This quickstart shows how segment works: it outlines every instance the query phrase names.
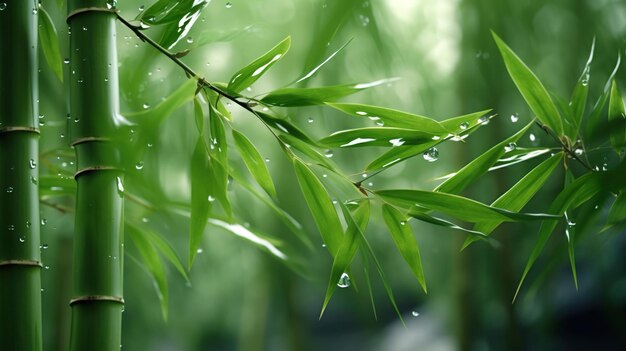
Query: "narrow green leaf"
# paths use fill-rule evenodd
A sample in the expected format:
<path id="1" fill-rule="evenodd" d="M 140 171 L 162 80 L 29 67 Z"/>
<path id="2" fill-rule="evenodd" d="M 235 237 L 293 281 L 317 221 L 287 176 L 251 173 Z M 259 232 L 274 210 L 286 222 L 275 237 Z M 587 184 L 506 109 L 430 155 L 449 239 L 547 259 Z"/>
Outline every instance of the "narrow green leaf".
<path id="1" fill-rule="evenodd" d="M 621 56 L 618 51 L 617 61 L 614 68 L 612 72 L 606 82 L 602 93 L 595 103 L 587 119 L 588 121 L 587 127 L 586 129 L 592 133 L 594 132 L 597 126 L 601 124 L 600 116 L 601 116 L 607 101 L 609 97 L 612 83 L 621 63 Z"/>
<path id="2" fill-rule="evenodd" d="M 178 255 L 170 243 L 163 238 L 159 235 L 149 230 L 143 229 L 141 231 L 145 238 L 173 265 L 180 274 L 185 280 L 189 281 L 189 278 L 185 269 Z"/>
<path id="3" fill-rule="evenodd" d="M 40 42 L 46 61 L 55 74 L 62 83 L 63 79 L 63 75 L 62 60 L 60 52 L 60 47 L 56 29 L 49 14 L 45 10 L 43 7 L 39 6 L 38 25 L 39 42 Z"/>
<path id="4" fill-rule="evenodd" d="M 148 25 L 154 26 L 166 24 L 174 22 L 178 23 L 189 13 L 193 12 L 195 8 L 199 7 L 200 5 L 205 6 L 210 1 L 202 1 L 202 3 L 192 0 L 159 0 L 138 15 L 137 19 Z"/>
<path id="5" fill-rule="evenodd" d="M 416 206 L 430 210 L 438 211 L 468 222 L 476 222 L 498 220 L 505 221 L 534 220 L 552 218 L 559 218 L 560 216 L 544 214 L 517 213 L 494 207 L 491 207 L 477 201 L 456 195 L 444 193 L 419 190 L 381 190 L 374 193 L 379 196 L 385 201 L 408 210 L 414 210 Z"/>
<path id="6" fill-rule="evenodd" d="M 187 36 L 192 27 L 200 16 L 201 12 L 208 4 L 210 0 L 182 0 L 180 11 L 177 9 L 174 14 L 171 14 L 171 20 L 168 20 L 159 43 L 160 45 L 165 47 L 169 50 L 173 48 L 181 39 Z M 142 18 L 142 21 L 149 21 L 148 18 Z"/>
<path id="7" fill-rule="evenodd" d="M 408 216 L 424 222 L 447 228 L 461 231 L 467 233 L 473 236 L 469 236 L 478 240 L 485 238 L 485 234 L 479 231 L 470 229 L 464 228 L 452 222 L 436 217 L 430 215 L 422 212 L 416 211 L 409 211 Z"/>
<path id="8" fill-rule="evenodd" d="M 550 96 L 545 88 L 537 77 L 515 53 L 494 33 L 492 33 L 494 39 L 499 49 L 504 61 L 509 74 L 520 92 L 533 112 L 542 123 L 551 129 L 559 136 L 563 135 L 563 124 L 560 116 Z"/>
<path id="9" fill-rule="evenodd" d="M 350 39 L 343 45 L 326 58 L 325 60 L 316 66 L 307 73 L 302 77 L 295 81 L 294 83 L 299 83 L 310 78 L 320 69 L 327 63 L 331 60 L 341 51 L 353 40 L 351 39 Z"/>
<path id="10" fill-rule="evenodd" d="M 414 130 L 398 128 L 376 127 L 369 128 L 364 128 L 345 130 L 333 133 L 329 136 L 318 141 L 318 143 L 329 147 L 351 147 L 374 146 L 378 146 L 395 147 L 403 145 L 409 145 L 422 144 L 433 141 L 433 137 L 438 138 L 432 134 Z"/>
<path id="11" fill-rule="evenodd" d="M 294 169 L 302 192 L 322 237 L 331 255 L 335 257 L 338 251 L 342 241 L 342 232 L 343 232 L 339 218 L 329 195 L 321 182 L 307 166 L 298 159 L 294 159 Z"/>
<path id="12" fill-rule="evenodd" d="M 397 80 L 397 78 L 391 78 L 365 83 L 340 85 L 314 88 L 283 88 L 271 92 L 261 99 L 264 104 L 289 107 L 298 106 L 307 106 L 324 104 L 329 102 L 333 102 L 342 97 L 353 94 L 362 90 L 391 82 Z"/>
<path id="13" fill-rule="evenodd" d="M 212 155 L 220 162 L 222 166 L 226 169 L 228 168 L 228 161 L 227 152 L 228 148 L 224 125 L 220 115 L 213 105 L 210 102 L 209 107 L 209 118 L 211 133 L 210 144 L 209 148 Z"/>
<path id="14" fill-rule="evenodd" d="M 216 158 L 210 155 L 210 171 L 207 176 L 207 181 L 212 185 L 211 190 L 214 199 L 217 199 L 228 216 L 232 218 L 232 209 L 228 194 L 228 172 L 225 166 Z"/>
<path id="15" fill-rule="evenodd" d="M 575 241 L 574 237 L 575 233 L 575 222 L 572 226 L 570 219 L 565 211 L 566 226 L 565 229 L 565 234 L 567 241 L 568 251 L 568 255 L 571 269 L 576 290 L 578 290 L 578 283 L 577 272 L 575 262 L 575 256 L 574 245 Z"/>
<path id="16" fill-rule="evenodd" d="M 266 237 L 256 232 L 254 232 L 242 225 L 235 223 L 229 223 L 223 220 L 213 218 L 208 219 L 209 224 L 222 228 L 228 232 L 248 241 L 260 247 L 273 256 L 283 261 L 287 260 L 288 258 L 286 254 L 276 247 L 275 243 L 274 243 Z"/>
<path id="17" fill-rule="evenodd" d="M 232 134 L 237 148 L 248 169 L 260 186 L 271 196 L 276 197 L 276 192 L 270 173 L 262 157 L 256 148 L 249 139 L 239 132 L 233 129 Z"/>
<path id="18" fill-rule="evenodd" d="M 204 113 L 200 102 L 198 98 L 194 96 L 194 117 L 197 129 L 199 133 L 199 135 L 203 135 L 204 133 Z"/>
<path id="19" fill-rule="evenodd" d="M 267 124 L 271 127 L 281 132 L 289 135 L 311 145 L 317 145 L 317 143 L 309 138 L 304 132 L 295 126 L 286 119 L 278 117 L 259 111 L 254 112 Z"/>
<path id="20" fill-rule="evenodd" d="M 205 146 L 202 136 L 201 135 L 197 142 L 191 161 L 191 208 L 189 258 L 188 267 L 191 268 L 205 229 L 212 203 L 215 196 L 210 188 L 210 183 L 207 176 L 212 172 L 210 165 L 210 159 Z"/>
<path id="21" fill-rule="evenodd" d="M 444 135 L 451 132 L 449 129 L 445 128 L 438 122 L 430 118 L 397 110 L 368 105 L 348 103 L 329 103 L 326 104 L 347 114 L 359 117 L 365 117 L 375 121 L 382 121 L 386 127 L 392 127 L 416 130 L 436 135 Z"/>
<path id="22" fill-rule="evenodd" d="M 418 245 L 407 219 L 403 214 L 393 207 L 385 203 L 382 208 L 382 214 L 388 229 L 397 248 L 417 279 L 425 293 L 427 293 L 427 289 Z"/>
<path id="23" fill-rule="evenodd" d="M 132 226 L 128 226 L 126 231 L 138 250 L 142 258 L 144 264 L 153 280 L 157 295 L 160 302 L 162 315 L 164 320 L 167 321 L 168 317 L 168 291 L 167 280 L 165 270 L 156 250 L 144 236 L 141 230 Z"/>
<path id="24" fill-rule="evenodd" d="M 291 146 L 295 149 L 299 151 L 306 156 L 316 163 L 330 170 L 335 172 L 339 169 L 335 163 L 327 156 L 322 154 L 313 146 L 308 143 L 304 142 L 298 138 L 286 134 L 282 134 L 278 136 L 283 142 Z"/>
<path id="25" fill-rule="evenodd" d="M 549 158 L 533 169 L 507 191 L 492 203 L 491 206 L 500 208 L 515 212 L 520 211 L 534 196 L 547 180 L 554 170 L 560 163 L 563 157 L 563 153 L 561 152 Z M 487 221 L 477 223 L 473 229 L 488 235 L 503 222 L 500 221 Z M 463 245 L 463 249 L 477 239 L 473 237 L 468 237 Z"/>
<path id="26" fill-rule="evenodd" d="M 228 90 L 235 92 L 239 92 L 250 86 L 264 74 L 270 67 L 284 56 L 290 48 L 291 38 L 287 37 L 267 52 L 234 74 L 230 80 L 228 86 Z"/>
<path id="27" fill-rule="evenodd" d="M 626 143 L 626 111 L 623 99 L 615 80 L 612 81 L 608 109 L 608 119 L 611 126 L 610 138 L 611 144 L 615 149 L 618 154 L 620 154 L 622 149 Z"/>
<path id="28" fill-rule="evenodd" d="M 321 318 L 343 274 L 347 274 L 350 265 L 355 255 L 360 244 L 360 240 L 362 236 L 361 230 L 352 217 L 347 209 L 345 209 L 345 205 L 341 204 L 347 224 L 346 232 L 342 239 L 341 244 L 334 258 L 326 294 L 320 314 L 320 318 Z"/>
<path id="29" fill-rule="evenodd" d="M 549 153 L 555 151 L 554 149 L 546 148 L 530 148 L 516 147 L 515 150 L 510 151 L 506 153 L 506 157 L 500 158 L 495 164 L 495 165 L 489 168 L 489 171 L 492 171 L 504 168 L 509 167 L 516 164 L 534 159 L 538 157 Z"/>
<path id="30" fill-rule="evenodd" d="M 571 121 L 573 126 L 567 134 L 570 140 L 576 140 L 582 121 L 585 110 L 589 90 L 590 70 L 595 48 L 595 37 L 593 38 L 589 56 L 582 73 L 572 93 L 570 100 L 573 120 Z"/>
<path id="31" fill-rule="evenodd" d="M 626 192 L 622 190 L 622 193 L 616 198 L 609 211 L 607 219 L 607 227 L 623 222 L 626 218 Z"/>
<path id="32" fill-rule="evenodd" d="M 563 189 L 552 203 L 547 212 L 562 215 L 565 211 L 574 209 L 601 191 L 603 187 L 603 180 L 600 173 L 595 172 L 590 172 L 578 178 Z M 552 219 L 543 221 L 540 229 L 538 240 L 534 247 L 528 260 L 514 296 L 513 300 L 515 300 L 526 277 L 536 260 L 541 253 L 552 233 L 558 224 L 558 220 Z"/>
<path id="33" fill-rule="evenodd" d="M 493 147 L 475 159 L 460 170 L 456 174 L 439 185 L 435 190 L 447 193 L 458 194 L 488 171 L 490 167 L 503 155 L 508 151 L 513 151 L 516 147 L 516 143 L 528 130 L 535 121 L 531 121 L 530 123 L 513 135 Z"/>

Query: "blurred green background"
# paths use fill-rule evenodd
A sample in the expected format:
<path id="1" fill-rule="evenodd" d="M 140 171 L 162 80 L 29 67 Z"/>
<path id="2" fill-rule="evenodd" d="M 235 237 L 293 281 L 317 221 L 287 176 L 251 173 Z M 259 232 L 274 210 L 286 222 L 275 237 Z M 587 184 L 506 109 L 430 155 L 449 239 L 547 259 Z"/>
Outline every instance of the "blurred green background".
<path id="1" fill-rule="evenodd" d="M 281 248 L 294 262 L 288 267 L 257 247 L 218 228 L 209 226 L 188 283 L 168 265 L 169 319 L 164 322 L 154 284 L 131 244 L 126 246 L 123 350 L 246 350 L 373 350 L 396 351 L 421 350 L 617 350 L 626 348 L 626 239 L 620 231 L 601 232 L 592 224 L 579 223 L 577 250 L 580 290 L 573 288 L 562 228 L 558 229 L 515 304 L 510 302 L 535 239 L 539 223 L 505 224 L 496 232 L 497 246 L 480 242 L 461 252 L 462 235 L 422 223 L 411 223 L 420 247 L 430 294 L 424 294 L 394 246 L 379 216 L 375 215 L 366 233 L 386 272 L 406 324 L 402 324 L 388 300 L 382 283 L 373 279 L 376 320 L 365 284 L 337 290 L 322 320 L 318 320 L 332 260 L 323 246 L 288 161 L 270 134 L 253 117 L 231 105 L 235 125 L 253 141 L 267 162 L 277 187 L 279 204 L 303 225 L 315 248 L 311 251 L 299 243 L 272 211 L 233 184 L 230 193 L 238 221 L 282 243 Z M 385 106 L 440 119 L 491 108 L 499 115 L 463 143 L 442 144 L 438 162 L 429 163 L 417 156 L 371 179 L 371 188 L 435 188 L 435 178 L 454 171 L 531 120 L 531 114 L 508 76 L 491 37 L 490 29 L 499 34 L 537 74 L 550 90 L 566 97 L 581 73 L 595 36 L 596 50 L 591 72 L 591 96 L 597 96 L 626 43 L 626 2 L 619 0 L 506 1 L 500 0 L 212 0 L 186 38 L 174 47 L 173 52 L 193 48 L 183 60 L 210 81 L 228 81 L 232 74 L 287 36 L 292 36 L 291 52 L 245 94 L 253 96 L 289 84 L 350 40 L 349 45 L 305 84 L 315 86 L 372 81 L 388 77 L 401 77 L 399 81 L 354 95 L 343 100 Z M 156 133 L 150 134 L 140 125 L 130 133 L 149 135 L 140 150 L 128 150 L 136 166 L 128 170 L 126 191 L 157 205 L 143 206 L 137 201 L 126 201 L 126 218 L 167 238 L 186 263 L 189 219 L 166 209 L 190 201 L 189 163 L 196 136 L 191 102 L 171 115 Z M 56 197 L 44 200 L 42 241 L 49 246 L 43 253 L 45 340 L 47 350 L 67 350 L 69 330 L 72 217 L 72 198 Z M 181 70 L 118 24 L 118 51 L 122 113 L 133 113 L 154 107 L 186 80 Z M 72 151 L 67 145 L 65 89 L 41 59 L 42 171 L 68 177 L 74 170 Z M 290 119 L 316 139 L 343 128 L 369 125 L 322 106 L 289 110 Z M 466 192 L 467 196 L 490 203 L 533 167 L 532 161 L 487 176 Z M 356 174 L 382 150 L 360 149 L 335 152 L 333 158 L 347 174 Z M 53 0 L 43 0 L 58 29 L 63 55 L 68 52 L 65 13 Z M 545 210 L 562 182 L 554 178 L 526 208 L 537 211 Z M 130 20 L 151 2 L 122 0 L 117 3 L 122 16 Z M 550 144 L 542 130 L 533 127 L 534 140 L 527 139 L 519 145 Z M 626 76 L 623 68 L 616 77 L 623 90 Z M 235 164 L 243 164 L 232 148 L 230 157 Z M 158 27 L 145 32 L 158 39 Z"/>

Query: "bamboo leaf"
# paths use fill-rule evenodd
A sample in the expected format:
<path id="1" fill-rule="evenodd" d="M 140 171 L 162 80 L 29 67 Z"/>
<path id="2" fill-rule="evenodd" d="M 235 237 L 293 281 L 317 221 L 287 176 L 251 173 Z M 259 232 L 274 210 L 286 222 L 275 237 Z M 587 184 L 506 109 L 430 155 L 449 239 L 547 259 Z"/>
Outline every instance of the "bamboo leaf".
<path id="1" fill-rule="evenodd" d="M 260 78 L 268 69 L 285 55 L 290 48 L 291 38 L 287 37 L 267 52 L 234 74 L 230 80 L 227 89 L 234 92 L 239 92 L 250 86 Z"/>
<path id="2" fill-rule="evenodd" d="M 416 206 L 430 210 L 438 211 L 468 222 L 477 222 L 494 220 L 507 221 L 534 220 L 552 218 L 559 218 L 560 216 L 544 214 L 517 213 L 494 207 L 488 206 L 477 201 L 456 195 L 444 193 L 419 190 L 381 190 L 374 193 L 379 196 L 385 201 L 407 210 L 415 210 Z"/>
<path id="3" fill-rule="evenodd" d="M 228 148 L 224 125 L 219 113 L 217 111 L 212 104 L 209 104 L 209 117 L 211 133 L 210 143 L 209 150 L 221 164 L 225 169 L 229 168 L 228 167 L 228 161 L 227 152 Z"/>
<path id="4" fill-rule="evenodd" d="M 499 49 L 505 63 L 508 72 L 518 89 L 533 112 L 542 123 L 551 129 L 559 136 L 563 135 L 563 124 L 560 116 L 549 94 L 538 78 L 514 52 L 494 33 L 492 33 L 494 39 Z"/>
<path id="5" fill-rule="evenodd" d="M 269 195 L 276 197 L 276 191 L 270 174 L 265 162 L 258 151 L 249 139 L 239 132 L 233 129 L 232 132 L 233 138 L 241 156 L 248 169 L 258 183 Z"/>
<path id="6" fill-rule="evenodd" d="M 209 224 L 222 228 L 228 232 L 248 241 L 260 247 L 275 257 L 283 261 L 288 259 L 287 255 L 279 249 L 277 248 L 275 244 L 261 234 L 254 232 L 239 224 L 235 223 L 229 223 L 223 220 L 213 218 L 208 219 Z"/>
<path id="7" fill-rule="evenodd" d="M 559 164 L 564 156 L 562 152 L 547 159 L 532 170 L 506 192 L 493 202 L 490 206 L 500 208 L 516 212 L 520 211 L 534 196 L 547 180 L 554 170 Z M 500 221 L 488 221 L 477 223 L 473 229 L 488 235 L 503 222 Z M 474 237 L 468 237 L 463 245 L 463 249 L 477 239 Z"/>
<path id="8" fill-rule="evenodd" d="M 626 111 L 623 99 L 614 79 L 611 85 L 608 112 L 608 119 L 611 126 L 610 138 L 611 144 L 615 149 L 618 154 L 619 154 L 626 143 Z"/>
<path id="9" fill-rule="evenodd" d="M 326 58 L 325 60 L 316 66 L 303 76 L 294 82 L 295 83 L 299 83 L 310 78 L 320 69 L 327 63 L 331 60 L 341 51 L 353 40 L 351 39 L 350 39 L 343 45 Z"/>
<path id="10" fill-rule="evenodd" d="M 39 39 L 45 59 L 49 66 L 61 82 L 63 82 L 63 75 L 62 60 L 60 52 L 60 47 L 56 29 L 49 14 L 45 10 L 43 7 L 39 6 L 38 25 L 38 29 Z"/>
<path id="11" fill-rule="evenodd" d="M 287 120 L 283 118 L 276 117 L 260 111 L 255 111 L 256 114 L 267 124 L 271 127 L 282 132 L 298 139 L 311 145 L 317 145 L 317 143 L 309 138 L 304 132 L 292 124 Z"/>
<path id="12" fill-rule="evenodd" d="M 165 47 L 169 50 L 173 48 L 181 39 L 187 36 L 192 27 L 200 16 L 201 12 L 208 4 L 210 0 L 183 0 L 180 4 L 181 7 L 175 11 L 171 18 L 166 25 L 159 43 L 160 45 Z M 142 21 L 150 21 L 147 17 L 142 19 Z"/>
<path id="13" fill-rule="evenodd" d="M 41 197 L 48 196 L 54 196 L 75 195 L 77 187 L 74 179 L 48 175 L 42 175 L 37 180 L 39 187 L 39 192 Z"/>
<path id="14" fill-rule="evenodd" d="M 199 135 L 203 135 L 204 133 L 204 113 L 202 109 L 201 103 L 197 97 L 194 97 L 194 117 L 197 129 L 199 133 Z"/>
<path id="15" fill-rule="evenodd" d="M 427 289 L 418 245 L 410 226 L 407 222 L 407 218 L 400 212 L 388 204 L 384 204 L 382 208 L 382 214 L 388 229 L 397 248 L 419 282 L 425 293 L 427 293 Z"/>
<path id="16" fill-rule="evenodd" d="M 567 133 L 570 140 L 575 140 L 581 125 L 583 116 L 585 111 L 589 88 L 590 68 L 593 58 L 595 46 L 595 37 L 593 38 L 589 56 L 582 73 L 572 93 L 570 100 L 570 104 L 572 112 L 572 125 L 569 133 Z"/>
<path id="17" fill-rule="evenodd" d="M 191 161 L 191 208 L 190 231 L 189 257 L 188 268 L 191 268 L 203 235 L 212 205 L 212 201 L 208 198 L 214 199 L 215 195 L 210 188 L 210 183 L 207 179 L 207 175 L 211 173 L 210 160 L 202 136 L 198 139 Z"/>
<path id="18" fill-rule="evenodd" d="M 607 219 L 607 227 L 623 222 L 626 218 L 626 192 L 622 190 L 622 193 L 616 198 L 609 211 Z"/>
<path id="19" fill-rule="evenodd" d="M 319 144 L 329 147 L 351 147 L 374 146 L 380 146 L 395 147 L 403 145 L 411 145 L 428 143 L 432 141 L 433 137 L 438 138 L 435 135 L 420 131 L 408 129 L 380 127 L 364 128 L 345 130 L 333 133 L 329 136 L 318 141 Z"/>
<path id="20" fill-rule="evenodd" d="M 361 230 L 353 218 L 343 204 L 341 204 L 345 219 L 347 223 L 347 228 L 338 251 L 334 258 L 326 294 L 320 314 L 320 318 L 321 318 L 336 288 L 340 284 L 344 284 L 340 287 L 345 287 L 349 286 L 349 278 L 347 274 L 349 266 L 355 255 L 360 244 L 360 240 L 362 236 Z"/>
<path id="21" fill-rule="evenodd" d="M 322 154 L 312 146 L 298 138 L 285 134 L 281 134 L 279 137 L 283 142 L 291 146 L 305 155 L 318 164 L 332 171 L 337 172 L 338 168 L 334 162 L 327 156 Z"/>
<path id="22" fill-rule="evenodd" d="M 513 151 L 516 147 L 516 143 L 528 130 L 535 121 L 531 121 L 530 123 L 513 135 L 493 147 L 475 159 L 460 170 L 456 174 L 439 185 L 435 190 L 447 193 L 458 194 L 488 171 L 490 167 L 503 155 L 508 151 Z"/>
<path id="23" fill-rule="evenodd" d="M 129 236 L 142 257 L 142 260 L 150 275 L 153 280 L 156 291 L 160 303 L 163 320 L 167 321 L 168 317 L 168 291 L 167 280 L 165 270 L 156 250 L 143 235 L 142 231 L 132 226 L 128 226 L 126 229 Z"/>
<path id="24" fill-rule="evenodd" d="M 439 226 L 452 229 L 461 231 L 472 235 L 471 238 L 478 240 L 483 239 L 486 235 L 482 232 L 461 227 L 454 223 L 422 212 L 416 211 L 410 211 L 407 215 L 418 220 L 429 223 Z"/>
<path id="25" fill-rule="evenodd" d="M 430 118 L 397 110 L 368 105 L 347 103 L 328 103 L 328 105 L 347 114 L 355 116 L 368 118 L 375 121 L 382 121 L 386 127 L 392 127 L 416 130 L 436 135 L 447 134 L 451 131 L 444 127 L 438 122 Z"/>
<path id="26" fill-rule="evenodd" d="M 548 212 L 561 215 L 565 213 L 565 211 L 574 209 L 601 191 L 603 187 L 603 181 L 601 175 L 595 172 L 591 172 L 579 177 L 563 189 L 552 203 L 549 208 Z M 514 296 L 513 301 L 515 300 L 526 277 L 536 260 L 541 253 L 552 233 L 558 224 L 558 220 L 553 219 L 545 220 L 542 224 L 539 233 L 539 237 L 530 255 L 519 283 Z"/>
<path id="27" fill-rule="evenodd" d="M 271 92 L 261 99 L 262 103 L 270 105 L 290 107 L 297 106 L 304 106 L 319 105 L 335 101 L 340 98 L 366 89 L 384 84 L 397 80 L 397 78 L 391 78 L 365 83 L 340 85 L 314 88 L 283 88 Z"/>
<path id="28" fill-rule="evenodd" d="M 202 1 L 206 4 L 199 3 L 193 0 L 177 0 L 173 1 L 169 0 L 159 0 L 138 15 L 137 19 L 150 26 L 161 25 L 175 22 L 177 23 L 181 21 L 188 13 L 192 12 L 195 7 L 205 6 L 210 1 Z"/>
<path id="29" fill-rule="evenodd" d="M 331 255 L 335 257 L 338 251 L 342 241 L 342 234 L 343 232 L 339 218 L 329 195 L 321 182 L 309 168 L 298 159 L 294 159 L 294 169 L 302 192 L 322 237 Z"/>
<path id="30" fill-rule="evenodd" d="M 152 232 L 153 231 L 143 229 L 141 231 L 147 241 L 149 241 L 176 269 L 185 280 L 189 281 L 189 278 L 185 269 L 178 255 L 174 249 L 169 242 L 156 233 Z"/>
<path id="31" fill-rule="evenodd" d="M 213 199 L 217 199 L 225 212 L 230 217 L 232 217 L 232 209 L 228 194 L 228 172 L 225 166 L 216 158 L 210 156 L 210 171 L 207 176 L 208 176 L 207 180 L 210 184 L 214 185 L 211 189 L 214 198 L 209 198 L 209 202 Z"/>
<path id="32" fill-rule="evenodd" d="M 570 263 L 571 270 L 576 290 L 578 290 L 578 283 L 577 272 L 575 262 L 575 256 L 574 245 L 575 241 L 574 237 L 575 233 L 575 223 L 572 224 L 566 212 L 565 213 L 566 224 L 565 229 L 565 234 L 567 241 L 568 251 L 568 255 Z"/>

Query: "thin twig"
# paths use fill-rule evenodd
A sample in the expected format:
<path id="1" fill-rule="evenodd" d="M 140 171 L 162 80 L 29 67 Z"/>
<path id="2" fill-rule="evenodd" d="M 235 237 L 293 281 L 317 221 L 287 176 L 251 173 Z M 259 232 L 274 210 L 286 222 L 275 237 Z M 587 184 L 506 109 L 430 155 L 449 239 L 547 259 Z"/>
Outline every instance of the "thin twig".
<path id="1" fill-rule="evenodd" d="M 573 151 L 555 135 L 553 134 L 551 130 L 539 122 L 537 120 L 535 123 L 547 134 L 556 140 L 561 146 L 564 151 L 586 168 L 590 171 L 592 172 L 596 171 L 591 167 L 591 165 L 584 161 Z"/>

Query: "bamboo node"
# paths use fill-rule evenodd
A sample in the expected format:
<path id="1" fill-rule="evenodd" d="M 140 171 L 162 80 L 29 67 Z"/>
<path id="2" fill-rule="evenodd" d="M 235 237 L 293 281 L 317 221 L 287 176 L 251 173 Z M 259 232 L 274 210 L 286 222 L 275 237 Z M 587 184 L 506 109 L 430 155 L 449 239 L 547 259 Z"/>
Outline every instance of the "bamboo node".
<path id="1" fill-rule="evenodd" d="M 110 138 L 102 137 L 83 137 L 85 138 L 80 138 L 73 141 L 73 142 L 69 145 L 73 147 L 77 145 L 78 144 L 90 142 L 110 142 L 111 140 Z"/>
<path id="2" fill-rule="evenodd" d="M 2 260 L 4 261 L 0 261 L 0 266 L 30 266 L 43 267 L 42 263 L 38 261 L 32 260 Z"/>
<path id="3" fill-rule="evenodd" d="M 20 126 L 6 126 L 8 127 L 4 127 L 0 128 L 0 134 L 4 133 L 17 132 L 27 132 L 31 133 L 40 134 L 40 132 L 37 128 Z"/>
<path id="4" fill-rule="evenodd" d="M 104 7 L 87 7 L 83 8 L 79 8 L 74 10 L 70 12 L 66 18 L 66 23 L 69 23 L 70 18 L 74 16 L 82 13 L 91 12 L 106 12 L 115 14 L 116 10 L 112 8 L 113 9 L 111 9 Z"/>
<path id="5" fill-rule="evenodd" d="M 85 173 L 93 172 L 98 171 L 123 171 L 119 168 L 110 166 L 89 166 L 91 167 L 86 167 L 78 171 L 74 174 L 74 179 L 76 179 L 81 175 Z"/>
<path id="6" fill-rule="evenodd" d="M 123 305 L 125 303 L 123 298 L 121 297 L 112 296 L 106 295 L 87 295 L 85 296 L 78 297 L 70 300 L 70 306 L 77 303 L 84 303 L 102 301 L 106 301 L 119 303 Z"/>

